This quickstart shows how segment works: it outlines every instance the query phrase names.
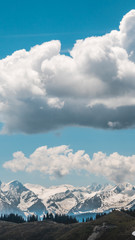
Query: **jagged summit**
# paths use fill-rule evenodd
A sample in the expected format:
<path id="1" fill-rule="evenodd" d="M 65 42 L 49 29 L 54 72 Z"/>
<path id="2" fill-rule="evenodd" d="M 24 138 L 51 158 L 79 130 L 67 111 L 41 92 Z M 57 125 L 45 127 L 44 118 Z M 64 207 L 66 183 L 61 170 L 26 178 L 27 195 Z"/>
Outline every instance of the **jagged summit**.
<path id="1" fill-rule="evenodd" d="M 23 184 L 17 180 L 14 180 L 10 182 L 9 181 L 8 185 L 14 187 L 15 188 L 19 188 L 19 189 L 23 188 L 24 189 L 25 188 Z"/>
<path id="2" fill-rule="evenodd" d="M 22 183 L 17 180 L 14 180 L 6 184 L 2 184 L 1 189 L 2 187 L 3 191 L 9 191 L 13 193 L 13 192 L 17 192 L 20 193 L 24 191 L 27 191 L 28 190 Z"/>
<path id="3" fill-rule="evenodd" d="M 93 183 L 86 188 L 92 191 L 98 191 L 102 189 L 102 190 L 106 188 L 106 187 L 110 185 L 108 183 L 104 184 Z M 112 186 L 111 185 L 111 187 L 112 187 Z"/>
<path id="4" fill-rule="evenodd" d="M 17 180 L 13 180 L 11 181 L 7 184 L 12 185 L 16 187 L 17 186 L 23 186 L 23 184 Z"/>

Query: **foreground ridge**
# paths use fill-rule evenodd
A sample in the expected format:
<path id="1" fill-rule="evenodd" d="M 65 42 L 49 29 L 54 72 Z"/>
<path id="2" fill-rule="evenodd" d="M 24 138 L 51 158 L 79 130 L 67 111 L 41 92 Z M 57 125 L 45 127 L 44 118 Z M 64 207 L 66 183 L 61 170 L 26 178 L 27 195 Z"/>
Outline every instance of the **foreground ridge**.
<path id="1" fill-rule="evenodd" d="M 132 235 L 132 233 L 135 229 L 135 218 L 123 212 L 117 211 L 113 211 L 113 212 L 98 219 L 90 222 L 84 223 L 76 223 L 67 225 L 63 224 L 59 224 L 51 221 L 33 222 L 16 224 L 17 223 L 12 223 L 0 221 L 0 240 L 8 240 L 6 239 L 15 240 L 34 240 L 32 239 L 39 240 L 76 240 L 74 239 L 81 240 L 110 240 L 108 239 L 115 240 L 131 240 L 135 238 Z"/>

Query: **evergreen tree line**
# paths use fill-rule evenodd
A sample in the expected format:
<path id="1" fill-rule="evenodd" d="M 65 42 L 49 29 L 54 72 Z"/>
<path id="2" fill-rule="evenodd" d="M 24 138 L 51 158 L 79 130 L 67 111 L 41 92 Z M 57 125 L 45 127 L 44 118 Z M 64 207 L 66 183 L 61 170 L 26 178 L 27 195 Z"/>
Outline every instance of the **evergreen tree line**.
<path id="1" fill-rule="evenodd" d="M 77 223 L 78 222 L 76 218 L 74 218 L 71 216 L 66 215 L 62 214 L 57 214 L 53 215 L 52 213 L 49 214 L 48 212 L 47 214 L 43 216 L 43 222 L 45 220 L 49 220 L 59 223 L 69 224 L 73 223 Z"/>
<path id="2" fill-rule="evenodd" d="M 25 222 L 24 218 L 21 216 L 20 215 L 11 213 L 12 214 L 7 215 L 9 214 L 7 214 L 2 215 L 1 213 L 0 220 L 5 221 L 7 221 L 17 223 L 21 223 Z"/>
<path id="3" fill-rule="evenodd" d="M 53 215 L 51 212 L 50 214 L 48 213 L 45 215 L 44 215 L 42 219 L 37 216 L 39 215 L 29 215 L 26 220 L 21 216 L 20 215 L 11 213 L 11 214 L 7 215 L 9 214 L 1 214 L 0 219 L 0 220 L 5 221 L 17 223 L 32 222 L 39 221 L 43 221 L 47 220 L 46 221 L 50 220 L 58 223 L 62 223 L 67 224 L 76 223 L 78 222 L 75 217 L 74 219 L 72 216 L 57 214 Z"/>
<path id="4" fill-rule="evenodd" d="M 87 217 L 85 220 L 83 217 L 82 222 L 89 222 L 95 220 L 91 217 Z M 101 217 L 106 215 L 106 213 L 97 213 L 95 219 L 99 219 Z"/>
<path id="5" fill-rule="evenodd" d="M 86 222 L 93 221 L 93 218 L 91 217 L 87 217 L 85 220 L 83 217 L 82 222 Z"/>
<path id="6" fill-rule="evenodd" d="M 63 214 L 57 214 L 53 215 L 51 212 L 50 214 L 48 213 L 45 215 L 44 215 L 42 219 L 36 215 L 29 215 L 26 220 L 21 216 L 20 215 L 11 213 L 12 214 L 1 214 L 0 219 L 0 220 L 5 221 L 7 221 L 17 223 L 31 222 L 40 221 L 53 221 L 58 223 L 69 224 L 76 223 L 78 222 L 76 218 L 74 217 Z M 121 210 L 135 217 L 135 210 Z M 83 217 L 82 222 L 86 222 L 93 221 L 93 218 L 91 217 L 87 217 L 85 220 Z M 96 215 L 96 219 L 97 219 L 107 214 L 105 213 L 99 213 L 97 214 Z"/>
<path id="7" fill-rule="evenodd" d="M 100 219 L 99 218 L 106 215 L 106 213 L 99 213 L 97 214 L 96 215 L 96 219 Z"/>

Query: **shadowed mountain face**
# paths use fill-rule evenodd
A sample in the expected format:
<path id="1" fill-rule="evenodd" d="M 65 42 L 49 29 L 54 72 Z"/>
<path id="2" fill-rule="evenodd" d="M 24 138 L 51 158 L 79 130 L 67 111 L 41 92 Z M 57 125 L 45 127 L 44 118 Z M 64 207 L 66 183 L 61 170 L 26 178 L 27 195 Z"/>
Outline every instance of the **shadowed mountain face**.
<path id="1" fill-rule="evenodd" d="M 39 185 L 26 184 L 24 185 L 18 181 L 14 181 L 7 183 L 0 183 L 0 214 L 8 213 L 16 213 L 24 217 L 30 214 L 35 214 L 41 216 L 48 211 L 49 213 L 66 214 L 77 214 L 75 215 L 90 213 L 95 212 L 100 212 L 109 211 L 109 209 L 135 208 L 135 188 L 133 185 L 126 183 L 115 186 L 109 185 L 101 185 L 93 184 L 87 187 L 74 187 L 70 185 L 65 185 L 55 186 L 48 188 L 43 187 Z"/>
<path id="2" fill-rule="evenodd" d="M 101 207 L 101 198 L 97 196 L 95 196 L 89 199 L 87 199 L 83 202 L 85 203 L 79 203 L 75 206 L 76 207 L 72 209 L 71 212 L 75 212 L 79 211 L 83 212 L 87 211 L 91 211 Z"/>
<path id="3" fill-rule="evenodd" d="M 128 215 L 122 212 L 115 211 L 97 220 L 86 223 L 80 223 L 68 225 L 60 224 L 54 222 L 48 221 L 29 223 L 24 223 L 18 224 L 0 221 L 0 240 L 8 240 L 6 239 L 15 240 L 43 240 L 98 240 L 133 240 L 135 237 L 132 236 L 132 233 L 135 229 L 135 218 Z"/>

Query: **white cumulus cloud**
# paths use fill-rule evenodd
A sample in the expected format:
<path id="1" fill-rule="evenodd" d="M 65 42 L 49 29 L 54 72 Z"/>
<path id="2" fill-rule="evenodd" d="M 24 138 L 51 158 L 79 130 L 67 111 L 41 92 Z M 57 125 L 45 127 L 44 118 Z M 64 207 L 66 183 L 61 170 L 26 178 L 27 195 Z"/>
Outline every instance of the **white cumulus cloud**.
<path id="1" fill-rule="evenodd" d="M 51 177 L 61 177 L 67 175 L 71 173 L 71 171 L 76 171 L 76 173 L 80 173 L 82 170 L 89 174 L 94 174 L 99 176 L 103 176 L 107 179 L 116 183 L 128 181 L 128 182 L 133 180 L 135 175 L 135 170 L 134 166 L 135 160 L 135 155 L 129 156 L 125 156 L 121 155 L 116 152 L 109 155 L 108 156 L 104 153 L 100 152 L 94 153 L 92 158 L 82 150 L 80 150 L 74 153 L 72 149 L 71 149 L 66 145 L 62 145 L 56 147 L 48 148 L 44 146 L 38 148 L 27 158 L 23 152 L 15 152 L 13 155 L 13 159 L 4 163 L 3 166 L 4 168 L 9 169 L 14 172 L 21 171 L 29 172 L 38 171 Z"/>
<path id="2" fill-rule="evenodd" d="M 25 153 L 19 152 L 15 152 L 13 155 L 13 160 L 4 163 L 3 167 L 12 170 L 13 172 L 20 171 L 32 172 L 33 171 L 39 171 L 45 174 L 49 174 L 51 176 L 63 176 L 68 174 L 72 170 L 81 170 L 81 168 L 86 169 L 89 164 L 89 156 L 83 151 L 78 151 L 75 153 L 73 153 L 73 150 L 69 148 L 69 147 L 65 145 L 49 148 L 46 147 L 48 146 L 44 146 L 37 148 L 27 159 L 24 154 Z"/>
<path id="3" fill-rule="evenodd" d="M 69 56 L 60 53 L 61 44 L 60 41 L 51 41 L 32 47 L 30 51 L 22 50 L 17 51 L 4 59 L 0 60 L 0 121 L 3 125 L 2 133 L 22 132 L 27 133 L 35 133 L 44 132 L 66 126 L 84 126 L 102 128 L 110 128 L 115 129 L 133 127 L 135 126 L 135 10 L 132 10 L 124 16 L 120 23 L 119 31 L 113 30 L 108 34 L 98 37 L 90 37 L 83 40 L 77 40 L 71 51 Z"/>

